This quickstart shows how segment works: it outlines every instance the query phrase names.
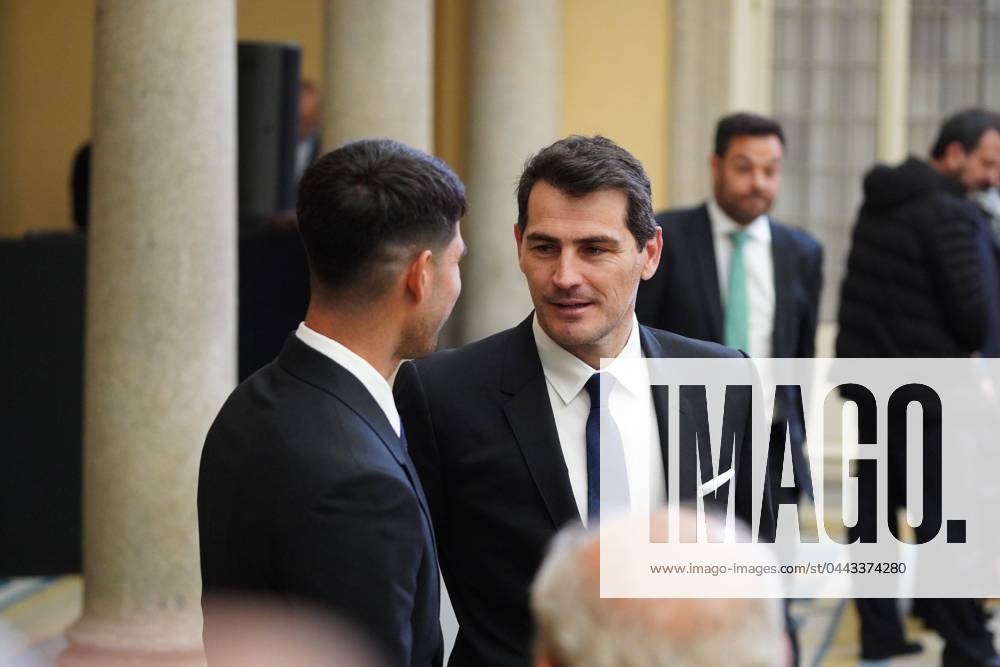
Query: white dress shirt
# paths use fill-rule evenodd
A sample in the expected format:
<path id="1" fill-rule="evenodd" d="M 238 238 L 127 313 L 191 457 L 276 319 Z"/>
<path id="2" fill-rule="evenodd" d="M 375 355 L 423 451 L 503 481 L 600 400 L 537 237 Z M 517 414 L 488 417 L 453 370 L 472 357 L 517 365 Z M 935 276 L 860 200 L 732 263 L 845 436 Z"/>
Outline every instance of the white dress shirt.
<path id="1" fill-rule="evenodd" d="M 712 229 L 721 300 L 724 312 L 728 289 L 728 278 L 733 247 L 732 232 L 746 230 L 748 235 L 742 251 L 746 270 L 749 326 L 748 337 L 749 350 L 745 350 L 751 357 L 766 358 L 772 356 L 772 341 L 775 307 L 775 287 L 770 225 L 767 215 L 763 214 L 744 227 L 732 220 L 713 199 L 709 199 L 708 208 Z"/>
<path id="2" fill-rule="evenodd" d="M 401 433 L 400 417 L 393 399 L 391 387 L 387 381 L 370 363 L 342 344 L 311 329 L 302 321 L 296 331 L 296 336 L 306 345 L 327 357 L 344 368 L 360 381 L 382 410 L 397 436 Z"/>
<path id="3" fill-rule="evenodd" d="M 625 456 L 631 506 L 635 508 L 661 505 L 666 499 L 666 485 L 655 410 L 640 342 L 638 322 L 633 314 L 631 334 L 621 354 L 603 370 L 614 375 L 616 380 L 609 399 L 609 409 L 622 438 Z M 590 409 L 590 397 L 584 386 L 595 370 L 552 340 L 541 327 L 536 316 L 533 321 L 534 338 L 546 380 L 549 399 L 577 508 L 585 524 L 588 517 L 587 492 L 586 424 Z"/>

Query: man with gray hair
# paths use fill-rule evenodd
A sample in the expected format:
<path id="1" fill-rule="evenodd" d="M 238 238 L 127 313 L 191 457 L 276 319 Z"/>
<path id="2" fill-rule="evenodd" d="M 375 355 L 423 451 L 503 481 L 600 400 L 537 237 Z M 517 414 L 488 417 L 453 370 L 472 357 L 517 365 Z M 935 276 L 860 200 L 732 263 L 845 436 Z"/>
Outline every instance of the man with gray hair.
<path id="1" fill-rule="evenodd" d="M 536 625 L 536 667 L 715 667 L 722 664 L 732 667 L 775 667 L 788 664 L 791 649 L 784 631 L 782 600 L 775 598 L 722 599 L 718 598 L 600 598 L 600 531 L 569 527 L 558 534 L 532 586 L 532 608 Z M 692 510 L 681 509 L 679 525 L 681 532 L 695 535 L 696 517 Z M 654 514 L 653 525 L 665 525 L 666 509 Z M 620 521 L 604 530 L 628 529 Z M 712 530 L 712 517 L 707 517 L 707 527 Z"/>

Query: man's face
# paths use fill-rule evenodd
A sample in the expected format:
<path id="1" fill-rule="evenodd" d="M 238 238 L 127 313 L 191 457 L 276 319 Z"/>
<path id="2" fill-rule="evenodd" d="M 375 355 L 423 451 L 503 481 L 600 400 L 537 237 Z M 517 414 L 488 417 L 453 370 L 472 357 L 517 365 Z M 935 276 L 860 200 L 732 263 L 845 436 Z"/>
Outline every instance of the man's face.
<path id="1" fill-rule="evenodd" d="M 955 141 L 949 149 L 953 157 L 952 177 L 963 185 L 967 192 L 971 194 L 994 187 L 1000 187 L 1000 132 L 994 129 L 990 129 L 984 132 L 975 148 L 966 154 L 959 143 Z"/>
<path id="2" fill-rule="evenodd" d="M 441 329 L 451 313 L 461 291 L 460 261 L 466 253 L 466 247 L 461 235 L 460 224 L 456 224 L 454 239 L 440 252 L 434 252 L 430 266 L 430 287 L 427 298 L 423 303 L 414 321 L 404 329 L 401 356 L 405 358 L 417 358 L 428 355 L 436 349 Z"/>
<path id="3" fill-rule="evenodd" d="M 540 325 L 553 340 L 595 368 L 601 357 L 614 357 L 620 352 L 631 330 L 634 301 L 639 281 L 652 276 L 658 264 L 662 245 L 660 230 L 640 249 L 625 223 L 627 212 L 627 195 L 619 190 L 602 190 L 577 198 L 570 197 L 542 180 L 531 189 L 527 207 L 527 222 L 523 232 L 514 227 L 520 267 L 525 276 Z"/>
<path id="4" fill-rule="evenodd" d="M 782 169 L 783 147 L 779 138 L 775 135 L 756 136 L 739 134 L 731 139 L 724 156 L 712 155 L 711 164 L 715 199 L 722 210 L 739 224 L 745 225 L 770 210 L 779 187 Z"/>
<path id="5" fill-rule="evenodd" d="M 299 113 L 298 136 L 300 140 L 305 138 L 320 125 L 322 108 L 319 93 L 315 87 L 309 86 L 304 86 L 300 89 L 299 100 Z"/>

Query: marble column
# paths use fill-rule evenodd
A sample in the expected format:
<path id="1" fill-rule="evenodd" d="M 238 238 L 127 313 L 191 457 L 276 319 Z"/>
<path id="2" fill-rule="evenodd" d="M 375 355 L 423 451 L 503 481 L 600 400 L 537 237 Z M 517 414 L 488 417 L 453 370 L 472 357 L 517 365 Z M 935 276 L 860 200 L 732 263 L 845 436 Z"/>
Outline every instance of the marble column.
<path id="1" fill-rule="evenodd" d="M 909 71 L 910 24 L 911 0 L 881 0 L 880 41 L 879 94 L 877 135 L 878 139 L 877 155 L 879 162 L 894 163 L 904 160 L 908 153 Z"/>
<path id="2" fill-rule="evenodd" d="M 517 262 L 513 228 L 518 216 L 514 187 L 527 157 L 559 138 L 560 84 L 560 9 L 558 0 L 475 0 L 472 6 L 470 49 L 472 55 L 466 169 L 469 212 L 463 228 L 470 252 L 463 266 L 463 291 L 460 302 L 461 341 L 473 341 L 516 324 L 531 310 L 530 298 Z"/>
<path id="3" fill-rule="evenodd" d="M 368 137 L 389 137 L 426 151 L 431 151 L 433 146 L 433 36 L 434 0 L 328 0 L 326 69 L 324 123 L 324 145 L 329 150 L 346 142 Z"/>
<path id="4" fill-rule="evenodd" d="M 673 75 L 671 95 L 671 112 L 670 207 L 690 205 L 704 200 L 710 190 L 709 160 L 716 123 L 721 116 L 732 111 L 747 111 L 764 114 L 771 113 L 773 88 L 772 65 L 773 56 L 774 0 L 674 0 L 673 42 Z"/>
<path id="5" fill-rule="evenodd" d="M 178 0 L 138 3 L 131 0 L 98 0 L 95 45 L 95 98 L 86 316 L 84 440 L 84 612 L 67 634 L 71 646 L 60 657 L 60 665 L 203 665 L 201 646 L 200 580 L 195 490 L 200 452 L 208 426 L 236 380 L 235 17 L 234 0 Z"/>

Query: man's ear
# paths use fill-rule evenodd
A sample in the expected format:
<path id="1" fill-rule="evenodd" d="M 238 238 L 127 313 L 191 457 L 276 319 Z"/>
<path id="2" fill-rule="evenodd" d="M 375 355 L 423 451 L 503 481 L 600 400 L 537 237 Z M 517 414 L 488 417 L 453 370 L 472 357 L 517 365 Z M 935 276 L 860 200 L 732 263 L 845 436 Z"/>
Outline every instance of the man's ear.
<path id="1" fill-rule="evenodd" d="M 718 155 L 713 152 L 709 159 L 709 163 L 710 169 L 714 179 L 718 180 L 718 175 L 721 168 L 721 159 Z"/>
<path id="2" fill-rule="evenodd" d="M 662 228 L 656 225 L 656 230 L 654 236 L 647 241 L 644 246 L 642 252 L 644 256 L 644 260 L 642 272 L 640 276 L 642 280 L 648 280 L 655 274 L 659 264 L 662 252 L 663 243 L 662 234 Z"/>
<path id="3" fill-rule="evenodd" d="M 516 243 L 516 247 L 518 259 L 520 260 L 521 254 L 521 245 L 523 234 L 517 223 L 514 223 L 514 235 Z"/>
<path id="4" fill-rule="evenodd" d="M 425 249 L 412 258 L 408 264 L 404 273 L 406 291 L 413 299 L 417 304 L 427 298 L 431 284 L 431 272 L 433 268 L 432 250 Z"/>
<path id="5" fill-rule="evenodd" d="M 944 162 L 949 170 L 954 171 L 961 169 L 968 154 L 961 142 L 956 140 L 951 142 L 946 146 L 944 156 Z"/>

